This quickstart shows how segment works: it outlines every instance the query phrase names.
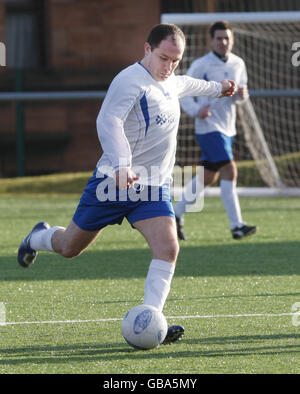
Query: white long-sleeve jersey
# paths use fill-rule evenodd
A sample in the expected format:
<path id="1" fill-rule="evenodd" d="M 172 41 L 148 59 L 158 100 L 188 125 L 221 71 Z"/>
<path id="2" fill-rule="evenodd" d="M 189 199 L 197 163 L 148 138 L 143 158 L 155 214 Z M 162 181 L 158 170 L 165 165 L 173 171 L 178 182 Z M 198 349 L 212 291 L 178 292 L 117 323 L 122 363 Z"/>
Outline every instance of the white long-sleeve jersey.
<path id="1" fill-rule="evenodd" d="M 140 176 L 139 183 L 146 185 L 160 185 L 171 182 L 171 176 L 175 160 L 177 136 L 180 114 L 179 99 L 186 96 L 203 96 L 218 97 L 221 93 L 221 84 L 217 82 L 208 82 L 186 76 L 176 76 L 172 74 L 166 81 L 160 82 L 156 81 L 151 75 L 138 61 L 120 72 L 113 80 L 108 90 L 97 118 L 97 130 L 103 153 L 97 165 L 102 173 L 111 174 L 106 168 L 115 169 L 122 167 L 130 167 Z"/>
<path id="2" fill-rule="evenodd" d="M 195 118 L 195 134 L 203 134 L 215 131 L 221 132 L 228 136 L 232 136 L 236 134 L 236 105 L 244 100 L 238 100 L 236 93 L 232 98 L 225 97 L 219 100 L 215 100 L 208 97 L 187 97 L 180 100 L 180 104 L 183 110 L 190 116 Z M 243 59 L 232 53 L 230 53 L 227 61 L 225 62 L 218 57 L 213 51 L 193 61 L 187 72 L 187 75 L 197 78 L 205 79 L 207 81 L 213 80 L 216 81 L 221 81 L 225 79 L 229 79 L 234 80 L 237 86 L 247 86 L 247 73 L 245 64 Z M 199 109 L 209 103 L 212 115 L 202 119 L 196 117 Z"/>

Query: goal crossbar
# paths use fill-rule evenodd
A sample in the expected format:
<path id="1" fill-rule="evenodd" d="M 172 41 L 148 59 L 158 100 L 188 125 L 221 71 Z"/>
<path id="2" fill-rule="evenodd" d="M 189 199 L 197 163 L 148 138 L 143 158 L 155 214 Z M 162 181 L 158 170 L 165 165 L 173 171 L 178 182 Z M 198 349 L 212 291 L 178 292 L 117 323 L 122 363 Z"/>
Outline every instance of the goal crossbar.
<path id="1" fill-rule="evenodd" d="M 164 23 L 182 24 L 186 25 L 203 24 L 212 23 L 218 20 L 225 20 L 229 22 L 244 23 L 264 23 L 269 22 L 279 23 L 283 21 L 288 22 L 295 22 L 300 21 L 300 11 L 279 11 L 277 12 L 241 12 L 219 13 L 170 13 L 161 15 L 161 22 Z"/>

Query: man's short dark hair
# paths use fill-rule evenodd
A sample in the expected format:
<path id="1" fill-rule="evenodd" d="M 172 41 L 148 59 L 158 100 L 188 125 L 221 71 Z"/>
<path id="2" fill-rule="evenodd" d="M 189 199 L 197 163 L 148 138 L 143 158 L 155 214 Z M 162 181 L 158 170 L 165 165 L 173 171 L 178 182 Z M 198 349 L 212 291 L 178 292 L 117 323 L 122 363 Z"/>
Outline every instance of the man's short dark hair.
<path id="1" fill-rule="evenodd" d="M 211 38 L 214 38 L 215 31 L 218 30 L 225 30 L 229 29 L 233 34 L 233 28 L 230 24 L 229 22 L 225 21 L 218 21 L 211 25 L 210 30 L 209 28 L 209 33 Z"/>
<path id="2" fill-rule="evenodd" d="M 173 24 L 159 24 L 154 27 L 151 31 L 146 41 L 150 44 L 151 48 L 151 50 L 153 50 L 159 46 L 162 40 L 166 39 L 168 36 L 172 36 L 172 37 L 175 43 L 178 39 L 179 36 L 182 40 L 185 45 L 185 38 L 184 34 L 181 29 L 177 26 Z"/>

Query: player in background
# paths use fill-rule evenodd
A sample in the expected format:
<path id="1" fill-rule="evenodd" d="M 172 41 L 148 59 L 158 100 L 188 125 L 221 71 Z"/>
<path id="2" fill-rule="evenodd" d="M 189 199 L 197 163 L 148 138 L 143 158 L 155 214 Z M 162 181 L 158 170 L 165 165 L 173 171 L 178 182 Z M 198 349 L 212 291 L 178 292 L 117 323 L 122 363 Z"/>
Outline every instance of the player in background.
<path id="1" fill-rule="evenodd" d="M 195 119 L 195 134 L 202 151 L 202 165 L 204 169 L 204 175 L 203 180 L 197 175 L 188 183 L 179 202 L 174 207 L 176 219 L 178 237 L 182 240 L 186 239 L 183 229 L 184 222 L 183 217 L 193 203 L 203 195 L 205 187 L 214 184 L 220 175 L 221 196 L 230 224 L 231 232 L 234 239 L 239 239 L 256 232 L 256 226 L 249 226 L 243 221 L 236 186 L 238 174 L 232 151 L 233 138 L 236 133 L 236 105 L 248 99 L 247 78 L 246 66 L 243 60 L 231 52 L 234 44 L 234 35 L 232 26 L 227 22 L 221 21 L 213 24 L 210 28 L 209 32 L 211 40 L 211 52 L 193 61 L 186 74 L 195 78 L 220 81 L 225 78 L 233 79 L 237 85 L 237 92 L 231 97 L 225 97 L 220 100 L 216 100 L 209 97 L 187 97 L 180 100 L 182 109 L 189 115 Z"/>
<path id="2" fill-rule="evenodd" d="M 183 55 L 185 44 L 184 34 L 177 26 L 169 24 L 159 24 L 152 29 L 144 46 L 144 58 L 120 72 L 113 80 L 108 90 L 97 118 L 97 130 L 103 153 L 97 164 L 94 174 L 88 181 L 72 220 L 67 228 L 58 226 L 52 227 L 46 222 L 36 224 L 20 245 L 18 253 L 18 261 L 21 266 L 27 267 L 33 264 L 40 250 L 55 252 L 66 258 L 76 257 L 91 244 L 107 225 L 120 224 L 124 218 L 145 237 L 152 252 L 152 256 L 144 288 L 144 304 L 151 305 L 162 311 L 169 292 L 179 249 L 174 212 L 170 196 L 171 175 L 175 161 L 176 142 L 180 113 L 179 99 L 186 96 L 207 96 L 214 97 L 231 96 L 235 90 L 234 81 L 210 82 L 186 76 L 175 76 L 174 72 Z M 176 325 L 169 327 L 164 343 L 171 343 L 182 337 L 185 328 Z M 143 198 L 137 199 L 140 193 Z M 107 190 L 112 192 L 110 197 Z"/>

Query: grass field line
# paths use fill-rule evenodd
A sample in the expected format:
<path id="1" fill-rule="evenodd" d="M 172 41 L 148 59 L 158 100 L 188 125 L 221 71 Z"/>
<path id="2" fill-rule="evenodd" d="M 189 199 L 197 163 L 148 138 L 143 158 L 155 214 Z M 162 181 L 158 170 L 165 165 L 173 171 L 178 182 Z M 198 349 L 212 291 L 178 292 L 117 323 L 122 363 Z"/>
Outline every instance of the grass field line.
<path id="1" fill-rule="evenodd" d="M 166 316 L 166 319 L 201 319 L 224 318 L 232 318 L 255 317 L 275 317 L 290 316 L 299 315 L 299 313 L 291 312 L 287 312 L 283 313 L 274 314 L 268 313 L 257 313 L 235 314 L 230 314 L 208 315 L 198 315 L 176 316 Z M 4 322 L 0 325 L 32 325 L 53 324 L 64 324 L 87 323 L 107 322 L 114 321 L 120 321 L 124 318 L 98 318 L 100 319 L 76 320 L 68 320 L 34 321 L 28 321 L 8 322 Z"/>

